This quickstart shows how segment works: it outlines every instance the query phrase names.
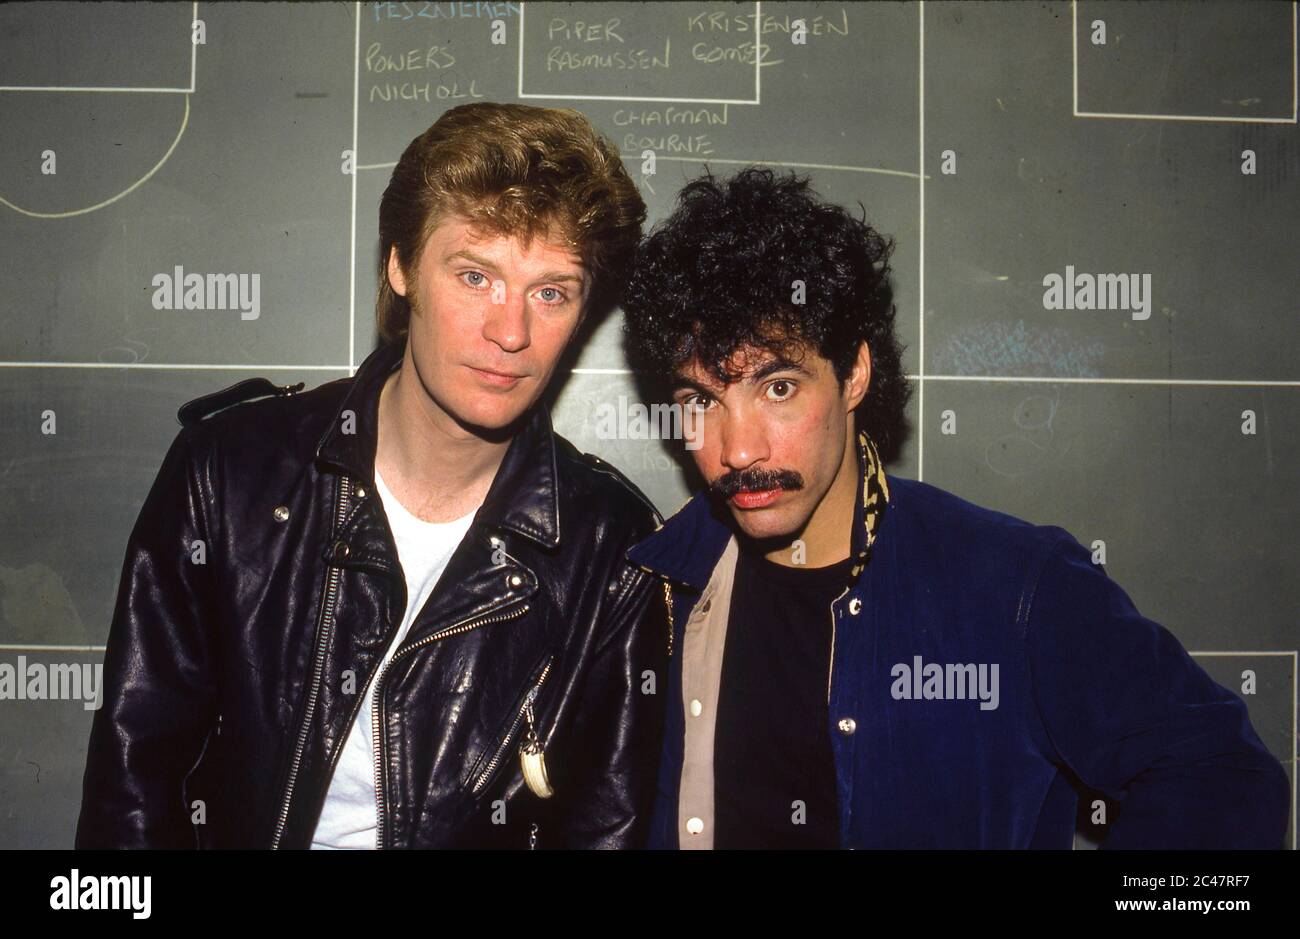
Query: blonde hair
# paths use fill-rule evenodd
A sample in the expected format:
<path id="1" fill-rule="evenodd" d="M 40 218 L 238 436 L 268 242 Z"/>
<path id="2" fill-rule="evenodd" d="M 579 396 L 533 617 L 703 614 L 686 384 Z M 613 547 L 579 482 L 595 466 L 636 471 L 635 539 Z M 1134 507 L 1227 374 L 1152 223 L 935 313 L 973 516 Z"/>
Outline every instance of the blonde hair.
<path id="1" fill-rule="evenodd" d="M 580 257 L 592 284 L 583 312 L 614 305 L 626 282 L 647 210 L 616 149 L 579 111 L 489 102 L 476 102 L 452 108 L 409 144 L 394 169 L 380 202 L 380 251 L 376 320 L 381 338 L 388 343 L 408 335 L 411 304 L 388 283 L 387 264 L 393 246 L 407 281 L 413 285 L 420 253 L 439 222 L 450 216 L 461 217 L 479 233 L 520 238 L 526 251 L 534 236 L 565 245 Z"/>

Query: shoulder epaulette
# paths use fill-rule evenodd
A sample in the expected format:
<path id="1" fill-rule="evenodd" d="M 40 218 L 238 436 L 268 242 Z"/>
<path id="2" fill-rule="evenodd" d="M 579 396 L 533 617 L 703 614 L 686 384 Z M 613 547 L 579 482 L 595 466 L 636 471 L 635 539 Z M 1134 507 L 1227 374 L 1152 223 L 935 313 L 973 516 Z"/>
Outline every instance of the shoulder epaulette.
<path id="1" fill-rule="evenodd" d="M 581 456 L 591 467 L 617 480 L 622 486 L 633 494 L 652 514 L 656 525 L 656 529 L 662 525 L 663 519 L 654 503 L 629 479 L 618 469 L 594 454 L 582 452 Z"/>
<path id="2" fill-rule="evenodd" d="M 295 393 L 303 389 L 305 382 L 300 382 L 295 385 L 277 386 L 266 378 L 258 377 L 241 381 L 222 390 L 198 397 L 182 405 L 177 412 L 178 421 L 184 426 L 196 423 L 220 411 L 239 403 L 269 396 L 283 396 Z"/>

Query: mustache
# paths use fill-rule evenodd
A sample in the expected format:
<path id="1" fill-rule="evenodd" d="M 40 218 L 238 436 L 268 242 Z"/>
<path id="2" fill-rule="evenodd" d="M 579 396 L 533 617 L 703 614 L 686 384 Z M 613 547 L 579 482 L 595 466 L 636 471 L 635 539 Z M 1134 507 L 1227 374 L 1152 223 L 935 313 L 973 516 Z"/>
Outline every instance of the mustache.
<path id="1" fill-rule="evenodd" d="M 801 489 L 804 485 L 802 477 L 797 471 L 784 469 L 749 469 L 742 471 L 731 471 L 717 478 L 709 486 L 709 491 L 716 496 L 727 500 L 740 491 L 755 490 L 763 490 L 776 488 L 790 490 Z"/>

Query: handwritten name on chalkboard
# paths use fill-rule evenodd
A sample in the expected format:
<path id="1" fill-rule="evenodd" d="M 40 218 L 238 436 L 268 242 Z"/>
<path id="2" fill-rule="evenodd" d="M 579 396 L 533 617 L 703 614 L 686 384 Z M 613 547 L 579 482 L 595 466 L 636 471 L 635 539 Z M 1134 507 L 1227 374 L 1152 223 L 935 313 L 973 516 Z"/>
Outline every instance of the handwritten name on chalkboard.
<path id="1" fill-rule="evenodd" d="M 480 90 L 477 80 L 459 77 L 447 81 L 436 77 L 425 78 L 418 76 L 409 81 L 381 80 L 370 83 L 367 90 L 367 102 L 421 101 L 427 102 L 482 98 L 486 95 Z M 378 40 L 367 46 L 363 61 L 365 70 L 369 74 L 389 76 L 398 73 L 420 73 L 434 75 L 455 67 L 457 62 L 455 55 L 443 45 L 430 45 L 399 50 L 387 49 Z"/>

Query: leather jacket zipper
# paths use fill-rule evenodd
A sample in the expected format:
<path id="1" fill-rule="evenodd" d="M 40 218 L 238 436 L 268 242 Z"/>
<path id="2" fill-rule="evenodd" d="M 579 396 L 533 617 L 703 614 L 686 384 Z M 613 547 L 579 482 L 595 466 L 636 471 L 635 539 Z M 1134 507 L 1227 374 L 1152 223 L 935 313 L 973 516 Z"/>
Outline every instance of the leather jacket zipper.
<path id="1" fill-rule="evenodd" d="M 551 669 L 553 662 L 553 656 L 547 663 L 533 685 L 527 693 L 502 742 L 472 787 L 471 792 L 476 795 L 482 790 L 506 753 L 528 710 L 534 702 Z"/>
<path id="2" fill-rule="evenodd" d="M 384 757 L 384 741 L 381 735 L 383 702 L 382 681 L 394 661 L 410 652 L 441 639 L 492 623 L 516 618 L 525 614 L 530 609 L 526 601 L 522 606 L 507 613 L 488 616 L 483 614 L 446 628 L 416 642 L 398 649 L 375 678 L 372 712 L 372 739 L 374 759 L 376 802 L 376 846 L 378 850 L 385 847 L 387 833 L 384 788 L 386 761 Z"/>
<path id="3" fill-rule="evenodd" d="M 337 596 L 343 568 L 332 564 L 327 576 L 317 633 L 318 641 L 307 702 L 296 742 L 286 786 L 271 845 L 272 850 L 278 849 L 285 828 L 302 756 L 319 692 L 324 660 L 333 624 L 333 609 Z M 339 532 L 345 519 L 351 488 L 351 479 L 345 475 L 340 478 L 339 498 L 332 535 Z"/>

